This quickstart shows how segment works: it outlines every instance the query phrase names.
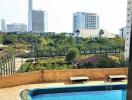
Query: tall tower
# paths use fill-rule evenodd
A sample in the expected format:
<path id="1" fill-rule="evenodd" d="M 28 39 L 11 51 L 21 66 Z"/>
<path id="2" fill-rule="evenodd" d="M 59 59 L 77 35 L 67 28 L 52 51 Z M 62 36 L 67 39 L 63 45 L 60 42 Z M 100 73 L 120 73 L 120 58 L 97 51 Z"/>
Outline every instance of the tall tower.
<path id="1" fill-rule="evenodd" d="M 2 32 L 6 32 L 6 23 L 4 19 L 2 19 L 1 22 L 1 26 Z"/>
<path id="2" fill-rule="evenodd" d="M 32 32 L 32 8 L 33 8 L 32 4 L 32 0 L 29 0 L 29 4 L 28 17 L 28 32 Z"/>
<path id="3" fill-rule="evenodd" d="M 32 13 L 32 32 L 35 33 L 41 33 L 45 32 L 47 27 L 47 23 L 46 22 L 47 20 L 46 15 L 47 17 L 46 12 L 39 10 L 33 10 Z"/>

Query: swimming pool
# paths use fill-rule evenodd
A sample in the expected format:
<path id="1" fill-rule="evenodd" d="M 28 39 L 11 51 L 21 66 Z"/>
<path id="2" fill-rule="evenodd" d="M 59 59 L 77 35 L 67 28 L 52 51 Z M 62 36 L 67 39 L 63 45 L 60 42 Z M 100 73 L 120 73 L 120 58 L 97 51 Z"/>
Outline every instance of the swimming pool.
<path id="1" fill-rule="evenodd" d="M 54 88 L 38 89 L 30 90 L 30 92 L 28 94 L 28 99 L 31 100 L 126 100 L 126 87 L 128 86 L 124 85 L 113 85 L 112 88 L 112 90 L 106 90 L 106 86 L 86 86 L 72 87 L 68 87 Z"/>

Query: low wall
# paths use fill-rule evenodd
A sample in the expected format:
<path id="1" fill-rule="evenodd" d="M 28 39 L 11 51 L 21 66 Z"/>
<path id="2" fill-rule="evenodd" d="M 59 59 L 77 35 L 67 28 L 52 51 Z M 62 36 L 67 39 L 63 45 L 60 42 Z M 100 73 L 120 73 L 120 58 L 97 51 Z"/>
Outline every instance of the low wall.
<path id="1" fill-rule="evenodd" d="M 10 87 L 14 86 L 27 84 L 32 83 L 36 83 L 40 81 L 40 72 L 31 72 L 27 73 L 17 74 L 9 76 L 4 76 L 0 77 L 0 88 Z"/>
<path id="2" fill-rule="evenodd" d="M 116 75 L 123 74 L 127 75 L 128 72 L 126 68 L 101 68 L 103 69 L 99 68 L 101 69 L 78 69 L 62 70 L 45 70 L 43 76 L 40 71 L 25 73 L 17 74 L 10 76 L 6 76 L 0 77 L 0 88 L 10 87 L 13 86 L 29 84 L 33 83 L 37 83 L 41 82 L 41 78 L 42 80 L 43 78 L 44 82 L 55 82 L 68 81 L 69 77 L 74 76 L 87 76 L 92 80 L 103 80 L 105 79 L 107 75 L 112 75 L 112 74 Z"/>

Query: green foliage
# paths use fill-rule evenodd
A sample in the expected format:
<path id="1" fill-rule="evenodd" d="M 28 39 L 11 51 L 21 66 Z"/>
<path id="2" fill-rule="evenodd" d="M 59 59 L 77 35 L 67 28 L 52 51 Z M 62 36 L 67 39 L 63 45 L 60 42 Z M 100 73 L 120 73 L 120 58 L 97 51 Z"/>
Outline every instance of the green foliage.
<path id="1" fill-rule="evenodd" d="M 3 44 L 7 44 L 5 45 L 11 44 L 17 42 L 17 35 L 9 33 L 9 34 L 4 35 L 4 39 Z"/>
<path id="2" fill-rule="evenodd" d="M 22 34 L 6 33 L 8 34 L 4 34 L 3 39 L 4 37 L 3 42 L 4 44 L 8 45 L 9 44 L 22 43 L 29 43 L 38 42 L 39 37 L 37 36 L 35 36 L 31 34 L 24 34 L 20 35 Z"/>
<path id="3" fill-rule="evenodd" d="M 2 34 L 0 34 L 0 44 L 3 44 L 3 39 L 4 39 Z"/>
<path id="4" fill-rule="evenodd" d="M 76 64 L 78 65 L 78 68 L 109 68 L 124 67 L 125 65 L 125 61 L 122 57 L 124 56 L 120 56 L 120 55 L 116 57 L 118 57 L 118 61 L 117 59 L 112 59 L 108 54 L 106 55 L 94 55 L 88 58 L 83 59 L 78 62 L 77 60 Z"/>
<path id="5" fill-rule="evenodd" d="M 33 52 L 35 53 L 33 55 L 36 57 L 48 56 L 53 57 L 55 55 L 67 55 L 71 48 L 75 48 L 78 49 L 79 52 L 83 50 L 84 51 L 86 51 L 90 49 L 107 49 L 105 50 L 113 49 L 117 49 L 122 51 L 120 52 L 124 52 L 125 42 L 124 40 L 118 37 L 112 39 L 102 38 L 102 37 L 95 41 L 96 40 L 92 40 L 92 38 L 87 38 L 81 39 L 80 37 L 79 43 L 76 43 L 75 37 L 74 39 L 71 34 L 63 33 L 55 35 L 51 34 L 46 35 L 42 35 L 24 34 L 17 34 L 10 33 L 3 35 L 3 40 L 1 36 L 0 37 L 0 42 L 4 41 L 2 42 L 5 44 L 10 44 L 14 45 L 14 48 L 17 49 L 23 49 L 32 51 L 30 52 L 31 56 Z M 103 34 L 103 31 L 100 31 L 100 34 Z"/>
<path id="6" fill-rule="evenodd" d="M 5 48 L 5 52 L 11 54 L 15 54 L 15 49 L 11 46 L 13 45 L 9 45 Z"/>
<path id="7" fill-rule="evenodd" d="M 74 48 L 70 50 L 66 57 L 66 61 L 71 62 L 73 62 L 77 57 L 79 53 L 77 49 L 75 48 Z"/>
<path id="8" fill-rule="evenodd" d="M 113 47 L 119 48 L 124 51 L 125 45 L 125 40 L 121 38 L 115 38 L 111 40 L 111 43 Z"/>
<path id="9" fill-rule="evenodd" d="M 95 67 L 94 63 L 90 62 L 86 63 L 83 65 L 83 68 L 94 68 Z"/>
<path id="10" fill-rule="evenodd" d="M 65 58 L 63 57 L 50 57 L 48 58 L 38 58 L 34 60 L 29 60 L 24 63 L 20 68 L 20 69 L 17 71 L 21 73 L 26 72 L 41 70 L 41 69 L 48 70 L 56 70 L 71 69 L 75 68 L 73 64 L 74 63 L 68 62 L 70 63 L 65 62 Z M 84 62 L 85 63 L 80 66 L 78 64 L 76 68 L 80 69 L 87 68 L 109 68 L 109 67 L 113 68 L 120 67 L 124 67 L 125 62 L 122 55 L 121 58 L 119 55 L 119 60 L 117 61 L 118 60 L 114 60 L 108 56 L 104 55 L 94 55 L 94 56 L 93 60 L 86 62 L 88 61 Z M 89 57 L 90 60 L 91 58 L 92 57 L 93 57 L 93 56 L 92 56 L 83 56 L 78 58 L 79 60 L 81 59 L 85 59 L 83 58 Z"/>
<path id="11" fill-rule="evenodd" d="M 97 60 L 96 65 L 97 67 L 102 68 L 113 67 L 117 67 L 119 65 L 118 62 L 117 62 L 106 56 L 101 56 L 103 57 L 99 57 L 101 58 Z"/>
<path id="12" fill-rule="evenodd" d="M 57 57 L 53 57 L 55 58 L 52 57 L 50 58 L 38 58 L 34 60 L 28 60 L 23 64 L 22 65 L 18 71 L 20 73 L 33 71 L 42 70 L 40 69 L 48 70 L 52 70 L 56 69 L 57 70 L 68 69 L 72 69 L 73 67 L 73 66 L 69 64 L 64 62 L 64 57 L 59 57 L 61 58 Z"/>
<path id="13" fill-rule="evenodd" d="M 53 35 L 55 34 L 45 34 L 47 35 L 42 34 L 38 35 L 30 34 L 14 34 L 10 33 L 2 35 L 0 35 L 0 43 L 5 43 L 3 44 L 11 45 L 9 49 L 8 47 L 8 51 L 19 51 L 17 50 L 24 51 L 28 50 L 28 53 L 23 52 L 19 54 L 17 53 L 19 52 L 14 52 L 20 57 L 36 57 L 41 59 L 35 61 L 35 63 L 30 62 L 30 61 L 23 64 L 20 69 L 19 72 L 26 72 L 43 69 L 50 69 L 48 70 L 55 69 L 64 69 L 73 68 L 73 64 L 72 62 L 76 61 L 76 60 L 78 56 L 81 51 L 86 51 L 90 50 L 93 52 L 95 52 L 95 50 L 99 50 L 98 51 L 103 49 L 104 51 L 115 50 L 121 50 L 121 54 L 122 53 L 124 52 L 125 42 L 124 40 L 118 37 L 111 39 L 109 39 L 101 37 L 101 36 L 103 33 L 103 31 L 100 31 L 100 38 L 95 41 L 96 40 L 92 40 L 92 38 L 80 38 L 78 42 L 76 42 L 76 39 L 70 34 L 64 33 Z M 108 53 L 107 56 L 104 56 L 99 59 L 96 63 L 90 62 L 85 63 L 83 68 L 96 67 L 117 67 L 117 66 L 121 67 L 125 65 L 124 59 L 119 59 L 119 62 L 115 61 L 108 57 Z M 62 59 L 56 58 L 56 56 L 64 56 L 64 58 Z M 51 57 L 53 58 L 43 59 L 39 58 L 42 57 Z M 11 48 L 13 48 L 16 50 L 11 50 Z"/>

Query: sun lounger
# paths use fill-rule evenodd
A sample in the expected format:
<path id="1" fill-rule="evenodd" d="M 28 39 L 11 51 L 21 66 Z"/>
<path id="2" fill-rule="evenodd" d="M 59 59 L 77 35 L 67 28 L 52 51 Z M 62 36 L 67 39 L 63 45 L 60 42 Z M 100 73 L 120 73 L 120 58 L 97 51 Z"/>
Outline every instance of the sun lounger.
<path id="1" fill-rule="evenodd" d="M 108 81 L 122 81 L 127 79 L 127 76 L 125 75 L 108 75 Z"/>
<path id="2" fill-rule="evenodd" d="M 70 81 L 73 82 L 82 82 L 90 80 L 89 79 L 89 77 L 85 76 L 77 76 L 75 77 L 70 77 Z"/>

